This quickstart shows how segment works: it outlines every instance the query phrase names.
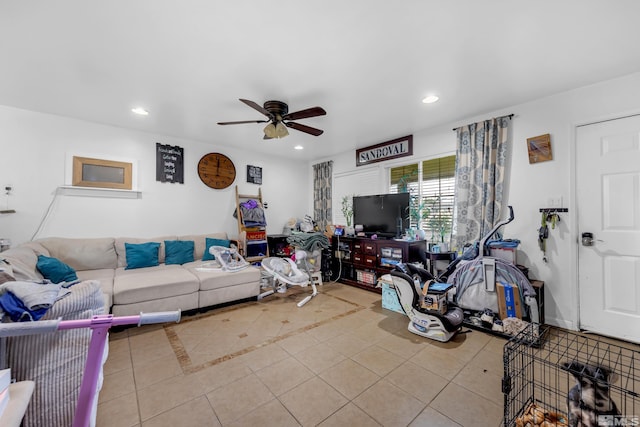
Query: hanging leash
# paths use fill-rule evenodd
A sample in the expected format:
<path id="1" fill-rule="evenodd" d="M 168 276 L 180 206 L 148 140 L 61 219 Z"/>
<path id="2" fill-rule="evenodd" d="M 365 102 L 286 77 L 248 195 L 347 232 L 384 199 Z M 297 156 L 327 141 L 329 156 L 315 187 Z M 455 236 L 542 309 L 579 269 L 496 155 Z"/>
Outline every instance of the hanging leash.
<path id="1" fill-rule="evenodd" d="M 538 231 L 538 242 L 540 249 L 543 253 L 543 260 L 546 264 L 548 261 L 546 255 L 546 240 L 548 237 L 548 229 L 547 222 L 549 217 L 548 213 L 543 211 L 541 221 L 541 226 Z"/>
<path id="2" fill-rule="evenodd" d="M 549 228 L 548 223 L 552 224 L 551 225 L 551 229 L 555 229 L 561 219 L 558 213 L 549 213 L 543 210 L 541 220 L 541 226 L 538 230 L 538 242 L 540 249 L 543 253 L 543 261 L 547 264 L 548 260 L 546 256 L 546 241 L 549 236 Z"/>

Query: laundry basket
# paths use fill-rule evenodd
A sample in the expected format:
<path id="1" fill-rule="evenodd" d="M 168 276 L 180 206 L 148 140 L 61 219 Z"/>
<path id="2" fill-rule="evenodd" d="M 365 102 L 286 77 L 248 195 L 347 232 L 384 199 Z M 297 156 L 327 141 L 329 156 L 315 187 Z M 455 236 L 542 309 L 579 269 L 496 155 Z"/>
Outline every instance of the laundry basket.
<path id="1" fill-rule="evenodd" d="M 622 343 L 601 337 L 581 334 L 547 326 L 530 325 L 504 345 L 504 371 L 502 389 L 504 396 L 504 427 L 524 425 L 535 418 L 538 423 L 531 422 L 531 426 L 544 425 L 569 426 L 568 392 L 576 386 L 576 377 L 589 379 L 587 368 L 580 370 L 575 367 L 599 367 L 610 371 L 609 381 L 603 381 L 606 399 L 610 399 L 617 409 L 616 413 L 599 413 L 595 415 L 598 425 L 625 426 L 640 425 L 640 345 Z M 590 409 L 586 408 L 579 413 L 586 416 Z"/>

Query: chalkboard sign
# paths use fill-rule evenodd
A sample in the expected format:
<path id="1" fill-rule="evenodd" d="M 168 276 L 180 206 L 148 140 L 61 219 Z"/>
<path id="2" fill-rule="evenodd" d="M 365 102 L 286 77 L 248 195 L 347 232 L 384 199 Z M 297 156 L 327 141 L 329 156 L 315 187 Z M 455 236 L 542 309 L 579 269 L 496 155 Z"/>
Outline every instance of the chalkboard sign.
<path id="1" fill-rule="evenodd" d="M 247 182 L 257 184 L 262 184 L 262 168 L 257 166 L 247 165 Z"/>
<path id="2" fill-rule="evenodd" d="M 184 183 L 183 147 L 164 145 L 156 142 L 156 181 L 175 183 Z"/>

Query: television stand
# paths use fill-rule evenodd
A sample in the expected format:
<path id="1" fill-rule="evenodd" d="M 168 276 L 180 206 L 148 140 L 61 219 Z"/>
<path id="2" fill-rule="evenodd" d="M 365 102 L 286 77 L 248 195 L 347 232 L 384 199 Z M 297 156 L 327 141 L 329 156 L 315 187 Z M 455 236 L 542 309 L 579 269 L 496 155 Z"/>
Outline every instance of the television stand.
<path id="1" fill-rule="evenodd" d="M 426 257 L 427 241 L 410 241 L 394 240 L 394 237 L 373 239 L 369 237 L 344 237 L 332 236 L 331 276 L 332 280 L 338 280 L 342 283 L 381 293 L 381 288 L 376 287 L 377 281 L 381 276 L 390 272 L 397 263 L 420 262 L 426 267 Z"/>
<path id="2" fill-rule="evenodd" d="M 397 238 L 398 237 L 394 234 L 388 233 L 387 233 L 365 232 L 365 236 L 363 237 L 370 239 L 372 238 L 373 234 L 377 236 L 377 239 L 371 239 L 373 240 L 388 240 Z"/>

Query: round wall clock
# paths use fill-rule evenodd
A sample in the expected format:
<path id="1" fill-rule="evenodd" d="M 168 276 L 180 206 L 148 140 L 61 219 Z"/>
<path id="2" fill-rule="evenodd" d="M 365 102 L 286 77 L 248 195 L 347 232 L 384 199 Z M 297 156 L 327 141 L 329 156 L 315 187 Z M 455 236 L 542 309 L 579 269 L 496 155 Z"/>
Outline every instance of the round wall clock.
<path id="1" fill-rule="evenodd" d="M 208 186 L 215 189 L 223 189 L 228 187 L 234 182 L 236 175 L 236 171 L 235 166 L 231 159 L 224 155 L 219 153 L 208 153 L 201 158 L 198 164 L 198 174 L 203 183 Z"/>

